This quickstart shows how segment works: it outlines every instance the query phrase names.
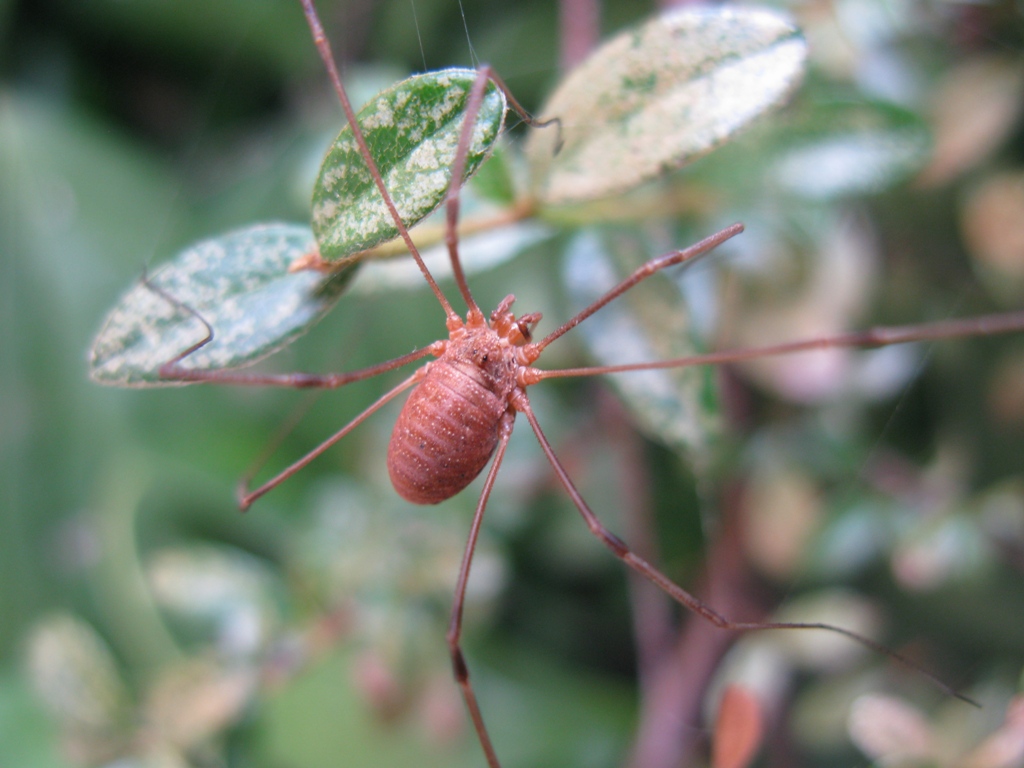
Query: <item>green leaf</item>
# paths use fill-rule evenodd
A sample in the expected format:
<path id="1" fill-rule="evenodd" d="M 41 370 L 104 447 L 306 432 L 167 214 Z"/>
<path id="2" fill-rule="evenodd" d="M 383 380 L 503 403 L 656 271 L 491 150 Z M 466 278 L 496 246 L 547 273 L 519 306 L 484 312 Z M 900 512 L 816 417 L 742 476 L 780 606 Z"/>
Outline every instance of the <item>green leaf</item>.
<path id="1" fill-rule="evenodd" d="M 556 230 L 551 226 L 536 219 L 515 220 L 515 211 L 507 206 L 497 206 L 479 192 L 480 173 L 462 188 L 460 208 L 460 232 L 459 255 L 466 276 L 490 270 L 516 257 L 540 242 L 553 236 Z M 395 290 L 411 290 L 427 288 L 422 273 L 405 251 L 395 257 L 367 259 L 361 262 L 359 274 L 348 289 L 353 293 L 380 293 Z M 420 253 L 431 274 L 440 282 L 452 278 L 452 267 L 444 235 L 446 231 L 445 212 L 442 208 L 426 219 L 412 233 L 419 243 Z M 485 169 L 495 165 L 494 161 L 486 163 Z"/>
<path id="2" fill-rule="evenodd" d="M 702 352 L 681 290 L 671 281 L 682 271 L 678 269 L 640 284 L 581 324 L 578 329 L 593 357 L 602 365 L 619 365 L 658 361 Z M 608 377 L 633 413 L 640 428 L 699 465 L 708 461 L 708 448 L 718 429 L 718 406 L 713 384 L 706 367 L 616 373 Z M 565 282 L 575 309 L 581 309 L 612 288 L 627 271 L 653 255 L 645 244 L 623 232 L 611 233 L 589 228 L 576 236 L 567 247 L 564 271 Z"/>
<path id="3" fill-rule="evenodd" d="M 129 704 L 128 694 L 120 675 L 116 660 L 108 645 L 91 625 L 67 612 L 58 612 L 39 619 L 29 634 L 26 645 L 29 677 L 37 694 L 63 725 L 110 736 L 124 720 Z"/>
<path id="4" fill-rule="evenodd" d="M 579 202 L 632 188 L 717 146 L 764 111 L 786 97 L 803 73 L 806 42 L 786 19 L 773 11 L 749 8 L 705 7 L 671 11 L 610 40 L 568 76 L 546 105 L 542 117 L 562 120 L 562 149 L 556 153 L 557 131 L 534 131 L 527 150 L 536 195 L 548 204 Z"/>
<path id="5" fill-rule="evenodd" d="M 833 201 L 850 197 L 881 193 L 906 181 L 924 168 L 930 157 L 932 142 L 929 127 L 921 117 L 899 106 L 883 101 L 867 99 L 853 91 L 809 85 L 785 115 L 757 127 L 694 166 L 685 176 L 690 188 L 707 185 L 748 206 L 761 206 L 767 198 L 778 203 L 780 193 L 807 201 Z"/>
<path id="6" fill-rule="evenodd" d="M 146 561 L 146 575 L 153 598 L 173 619 L 180 620 L 182 629 L 188 630 L 204 640 L 217 640 L 222 658 L 244 659 L 259 651 L 279 626 L 280 618 L 275 601 L 283 589 L 275 580 L 275 574 L 265 562 L 246 552 L 224 545 L 209 543 L 193 543 L 189 545 L 166 547 L 156 551 Z"/>
<path id="7" fill-rule="evenodd" d="M 411 77 L 378 94 L 358 114 L 359 123 L 387 187 L 406 226 L 412 226 L 435 209 L 443 201 L 451 179 L 450 168 L 454 159 L 470 90 L 477 73 L 473 70 L 452 69 Z M 336 260 L 370 248 L 398 236 L 397 228 L 360 154 L 349 126 L 345 126 L 326 155 L 313 194 L 313 228 L 324 260 Z M 463 177 L 467 179 L 487 156 L 500 133 L 506 108 L 504 94 L 490 83 L 479 112 Z"/>
<path id="8" fill-rule="evenodd" d="M 460 258 L 466 276 L 492 269 L 516 257 L 538 243 L 551 237 L 555 230 L 539 221 L 523 221 L 463 238 L 459 245 Z M 426 284 L 418 267 L 410 258 L 372 260 L 364 263 L 357 279 L 350 288 L 353 293 L 373 293 L 426 288 Z M 422 258 L 436 280 L 442 281 L 452 277 L 451 263 L 447 246 L 440 244 L 421 250 Z"/>
<path id="9" fill-rule="evenodd" d="M 204 338 L 207 329 L 193 313 L 202 317 L 213 329 L 213 340 L 179 362 L 180 367 L 191 370 L 214 370 L 248 365 L 274 352 L 304 332 L 330 308 L 353 273 L 352 267 L 327 278 L 315 270 L 287 271 L 294 260 L 317 249 L 309 228 L 286 224 L 259 224 L 192 245 L 148 279 L 154 290 L 141 281 L 125 293 L 107 317 L 90 351 L 90 374 L 99 383 L 123 386 L 155 386 L 181 383 L 160 379 L 159 368 Z"/>
<path id="10" fill-rule="evenodd" d="M 515 178 L 515 173 L 507 144 L 497 143 L 494 148 L 490 161 L 482 165 L 472 180 L 472 184 L 479 196 L 494 203 L 509 207 L 516 204 L 518 197 Z"/>
<path id="11" fill-rule="evenodd" d="M 932 143 L 927 125 L 916 115 L 895 105 L 862 100 L 856 103 L 834 103 L 821 105 L 797 125 L 789 126 L 785 134 L 786 147 L 769 171 L 769 179 L 790 193 L 812 199 L 832 199 L 846 196 L 878 193 L 903 181 L 923 168 L 929 159 Z"/>

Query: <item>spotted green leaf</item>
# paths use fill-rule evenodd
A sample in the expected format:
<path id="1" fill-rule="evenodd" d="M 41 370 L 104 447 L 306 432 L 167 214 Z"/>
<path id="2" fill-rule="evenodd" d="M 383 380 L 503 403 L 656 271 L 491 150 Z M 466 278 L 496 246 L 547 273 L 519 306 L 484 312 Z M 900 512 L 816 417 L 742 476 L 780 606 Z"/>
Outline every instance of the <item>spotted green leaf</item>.
<path id="1" fill-rule="evenodd" d="M 451 169 L 464 120 L 469 93 L 477 74 L 474 70 L 451 69 L 411 77 L 380 93 L 359 111 L 358 120 L 371 152 L 405 225 L 411 226 L 433 211 L 443 201 L 451 179 Z M 345 126 L 326 155 L 313 194 L 313 226 L 323 259 L 337 260 L 395 238 L 399 232 L 359 152 L 350 127 Z M 466 166 L 467 179 L 487 156 L 500 133 L 506 107 L 504 94 L 490 83 L 476 122 Z"/>
<path id="2" fill-rule="evenodd" d="M 289 272 L 289 266 L 298 258 L 315 251 L 315 243 L 310 228 L 285 224 L 266 224 L 252 226 L 192 245 L 147 278 L 128 289 L 108 315 L 92 347 L 89 358 L 91 377 L 99 383 L 122 386 L 155 386 L 173 383 L 160 378 L 159 368 L 204 338 L 207 329 L 195 315 L 201 316 L 213 329 L 213 340 L 179 362 L 180 367 L 192 370 L 214 370 L 248 365 L 282 347 L 309 328 L 332 306 L 354 270 L 350 268 L 328 278 L 313 270 Z"/>
<path id="3" fill-rule="evenodd" d="M 562 121 L 561 151 L 555 152 L 556 132 L 539 130 L 532 135 L 527 150 L 536 195 L 545 203 L 558 204 L 585 201 L 628 189 L 667 170 L 675 169 L 718 145 L 790 92 L 803 73 L 807 45 L 795 27 L 776 12 L 764 9 L 711 6 L 676 9 L 612 38 L 569 75 L 548 101 L 541 116 Z"/>
<path id="4" fill-rule="evenodd" d="M 500 164 L 496 155 L 460 192 L 460 233 L 459 251 L 462 267 L 467 276 L 492 269 L 516 257 L 540 242 L 553 236 L 555 228 L 534 218 L 514 221 L 515 213 L 508 203 L 498 204 L 480 192 L 481 176 Z M 396 290 L 424 290 L 427 286 L 417 265 L 410 258 L 371 258 L 361 261 L 359 273 L 347 290 L 353 293 L 384 293 Z M 445 212 L 442 208 L 420 223 L 415 233 L 423 260 L 434 277 L 441 283 L 452 278 L 452 266 L 444 235 L 446 229 Z M 493 186 L 486 193 L 495 191 Z"/>

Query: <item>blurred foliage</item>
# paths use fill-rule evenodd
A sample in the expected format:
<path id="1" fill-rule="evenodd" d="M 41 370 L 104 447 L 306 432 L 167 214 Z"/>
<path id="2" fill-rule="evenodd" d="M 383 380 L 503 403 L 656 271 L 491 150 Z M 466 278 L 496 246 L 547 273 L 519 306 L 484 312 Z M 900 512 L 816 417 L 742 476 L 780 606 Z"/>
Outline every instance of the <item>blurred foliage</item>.
<path id="1" fill-rule="evenodd" d="M 233 506 L 233 485 L 297 408 L 308 410 L 277 447 L 274 462 L 300 456 L 362 409 L 389 380 L 363 382 L 313 400 L 292 392 L 196 387 L 145 392 L 99 388 L 86 380 L 85 351 L 105 311 L 135 275 L 198 239 L 262 220 L 307 221 L 314 172 L 340 121 L 296 2 L 0 1 L 0 764 L 27 766 L 140 765 L 479 765 L 483 762 L 451 680 L 444 637 L 452 583 L 475 496 L 472 489 L 436 509 L 404 505 L 388 486 L 382 458 L 395 408 L 370 422 L 241 517 Z M 829 620 L 877 636 L 986 705 L 976 713 L 888 660 L 815 633 L 752 634 L 706 657 L 669 611 L 651 612 L 555 487 L 534 440 L 520 427 L 493 497 L 467 611 L 467 652 L 485 714 L 505 765 L 619 765 L 654 720 L 653 684 L 679 674 L 690 696 L 676 701 L 710 730 L 719 693 L 730 681 L 755 692 L 775 723 L 764 749 L 786 764 L 831 765 L 886 759 L 884 725 L 893 721 L 921 748 L 903 759 L 980 766 L 1019 765 L 1021 669 L 1024 637 L 1024 344 L 1021 336 L 787 359 L 715 372 L 725 430 L 695 473 L 656 437 L 640 438 L 597 380 L 550 382 L 530 392 L 543 425 L 598 514 L 638 547 L 655 547 L 667 572 L 733 616 L 761 617 L 787 598 L 780 619 Z M 607 219 L 597 233 L 626 264 L 685 245 L 738 218 L 749 231 L 677 281 L 695 326 L 725 346 L 1019 308 L 1024 297 L 1021 9 L 1014 3 L 836 2 L 793 6 L 810 45 L 810 75 L 790 107 L 685 170 L 614 201 L 558 211 L 557 224 Z M 553 3 L 323 2 L 322 13 L 360 101 L 410 71 L 473 64 L 468 43 L 533 111 L 557 79 L 558 19 Z M 424 291 L 353 292 L 304 340 L 272 358 L 273 370 L 337 371 L 371 364 L 432 341 L 443 330 L 435 300 Z M 472 279 L 484 308 L 514 289 L 520 311 L 545 311 L 545 329 L 573 311 L 572 263 L 563 263 L 567 234 Z M 583 341 L 566 339 L 543 358 L 545 368 L 591 361 Z M 610 30 L 654 10 L 621 0 L 603 9 Z M 723 589 L 715 574 L 738 556 L 747 563 L 741 589 Z M 701 669 L 659 666 L 667 646 Z"/>

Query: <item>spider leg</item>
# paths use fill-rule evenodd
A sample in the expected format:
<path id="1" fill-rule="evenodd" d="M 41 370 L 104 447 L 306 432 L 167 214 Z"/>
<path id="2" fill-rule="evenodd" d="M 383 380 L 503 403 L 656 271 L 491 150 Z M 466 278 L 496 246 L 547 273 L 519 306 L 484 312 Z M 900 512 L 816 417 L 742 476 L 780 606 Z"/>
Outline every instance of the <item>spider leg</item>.
<path id="1" fill-rule="evenodd" d="M 244 512 L 256 500 L 293 475 L 331 447 L 374 413 L 398 395 L 419 381 L 425 374 L 426 367 L 419 369 L 412 375 L 383 395 L 334 434 L 311 451 L 271 479 L 253 491 L 249 490 L 250 473 L 242 479 L 237 490 L 237 499 L 240 507 Z"/>
<path id="2" fill-rule="evenodd" d="M 739 622 L 728 619 L 691 593 L 681 588 L 659 570 L 635 553 L 617 536 L 604 526 L 575 487 L 542 430 L 524 391 L 519 389 L 513 396 L 513 407 L 525 415 L 558 479 L 591 531 L 615 556 L 632 569 L 656 585 L 675 601 L 720 629 L 734 631 L 797 629 L 818 629 L 842 635 L 876 652 L 889 657 L 924 676 L 949 695 L 976 706 L 976 702 L 951 688 L 912 660 L 867 637 L 841 627 L 819 622 Z"/>
<path id="3" fill-rule="evenodd" d="M 500 768 L 500 764 L 484 722 L 470 679 L 467 665 L 460 645 L 464 604 L 469 574 L 486 506 L 503 459 L 506 448 L 513 429 L 515 412 L 510 410 L 501 418 L 499 440 L 493 462 L 485 480 L 484 486 L 474 514 L 457 581 L 448 632 L 446 637 L 452 660 L 454 677 L 461 690 L 487 761 L 490 768 Z"/>
<path id="4" fill-rule="evenodd" d="M 267 386 L 312 389 L 333 389 L 390 371 L 430 355 L 438 356 L 443 349 L 444 342 L 437 342 L 409 353 L 375 365 L 353 371 L 327 374 L 294 373 L 280 374 L 245 373 L 232 370 L 198 370 L 181 367 L 181 362 L 213 341 L 215 335 L 214 328 L 199 311 L 178 299 L 156 284 L 143 273 L 142 283 L 147 289 L 165 300 L 179 310 L 198 320 L 206 330 L 202 338 L 160 366 L 157 373 L 163 380 L 193 383 L 210 382 L 243 386 Z"/>

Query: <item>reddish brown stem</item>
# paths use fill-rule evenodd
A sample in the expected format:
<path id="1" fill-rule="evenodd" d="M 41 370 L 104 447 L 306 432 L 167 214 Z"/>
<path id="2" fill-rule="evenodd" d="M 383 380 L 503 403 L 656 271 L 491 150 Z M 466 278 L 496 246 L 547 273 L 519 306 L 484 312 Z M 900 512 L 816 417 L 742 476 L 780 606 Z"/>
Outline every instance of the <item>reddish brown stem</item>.
<path id="1" fill-rule="evenodd" d="M 675 642 L 663 653 L 643 697 L 636 736 L 627 765 L 631 768 L 672 768 L 690 764 L 689 759 L 702 737 L 699 725 L 707 687 L 722 657 L 736 639 L 735 635 L 718 632 L 714 626 L 704 621 L 689 621 L 684 624 Z M 706 576 L 700 590 L 710 603 L 731 612 L 759 613 L 764 609 L 752 596 L 751 575 L 744 561 L 734 493 L 728 493 L 723 501 L 716 538 L 710 542 Z"/>
<path id="2" fill-rule="evenodd" d="M 651 491 L 651 478 L 645 461 L 643 443 L 629 421 L 625 406 L 606 389 L 601 388 L 597 394 L 600 422 L 606 427 L 611 444 L 616 447 L 618 478 L 623 506 L 623 527 L 637 553 L 650 562 L 657 562 L 659 558 Z M 672 609 L 664 594 L 648 581 L 635 573 L 630 573 L 630 590 L 637 661 L 642 700 L 646 699 L 648 690 L 654 681 L 654 669 L 671 643 L 672 633 Z"/>
<path id="3" fill-rule="evenodd" d="M 563 73 L 569 71 L 582 62 L 595 46 L 599 38 L 600 28 L 600 0 L 559 0 L 559 24 L 561 41 L 560 66 Z"/>

